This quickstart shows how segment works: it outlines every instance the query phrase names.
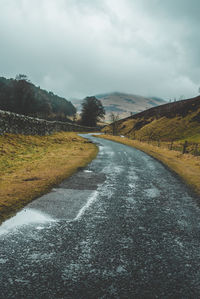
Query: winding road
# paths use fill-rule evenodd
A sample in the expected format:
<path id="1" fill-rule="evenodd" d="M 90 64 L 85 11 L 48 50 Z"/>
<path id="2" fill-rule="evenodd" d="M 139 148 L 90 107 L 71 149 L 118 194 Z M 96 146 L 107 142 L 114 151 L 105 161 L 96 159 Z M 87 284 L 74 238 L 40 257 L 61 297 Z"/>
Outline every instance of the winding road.
<path id="1" fill-rule="evenodd" d="M 98 144 L 100 150 L 96 159 L 86 168 L 81 170 L 45 196 L 34 201 L 14 217 L 4 223 L 0 228 L 0 299 L 74 298 L 200 298 L 200 210 L 197 204 L 197 200 L 180 180 L 160 163 L 142 152 L 130 147 L 110 141 L 96 138 L 89 135 L 83 135 Z"/>

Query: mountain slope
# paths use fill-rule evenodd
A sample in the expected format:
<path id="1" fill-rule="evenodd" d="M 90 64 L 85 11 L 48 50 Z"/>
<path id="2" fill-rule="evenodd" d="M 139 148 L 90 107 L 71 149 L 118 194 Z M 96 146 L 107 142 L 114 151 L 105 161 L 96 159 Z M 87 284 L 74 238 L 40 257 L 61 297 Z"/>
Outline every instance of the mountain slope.
<path id="1" fill-rule="evenodd" d="M 198 97 L 186 100 L 170 103 L 152 108 L 119 121 L 117 122 L 118 128 L 118 132 L 121 134 L 129 136 L 129 137 L 144 140 L 155 140 L 159 139 L 168 141 L 169 140 L 175 140 L 186 139 L 193 141 L 200 140 L 200 95 Z M 103 131 L 111 132 L 113 127 L 107 126 Z"/>
<path id="2" fill-rule="evenodd" d="M 7 79 L 3 77 L 0 77 L 0 109 L 20 114 L 48 119 L 66 120 L 66 117 L 73 115 L 76 111 L 75 107 L 69 101 L 54 94 L 45 90 L 41 89 L 28 81 L 23 79 L 24 80 Z"/>
<path id="3" fill-rule="evenodd" d="M 118 113 L 120 118 L 123 118 L 152 107 L 153 107 L 166 103 L 164 100 L 154 97 L 150 98 L 146 98 L 141 96 L 123 93 L 115 92 L 111 93 L 108 93 L 96 95 L 94 96 L 98 99 L 101 100 L 102 104 L 104 107 L 106 112 L 106 116 L 105 119 L 109 121 L 109 115 L 111 112 Z M 81 104 L 82 100 L 74 100 L 73 102 L 79 112 L 81 109 Z"/>

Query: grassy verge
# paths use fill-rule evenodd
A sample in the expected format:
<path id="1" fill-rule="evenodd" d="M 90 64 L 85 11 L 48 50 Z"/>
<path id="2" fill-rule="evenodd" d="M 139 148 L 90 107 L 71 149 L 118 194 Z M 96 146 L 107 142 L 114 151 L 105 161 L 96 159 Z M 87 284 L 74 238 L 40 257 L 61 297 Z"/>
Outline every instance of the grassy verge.
<path id="1" fill-rule="evenodd" d="M 196 157 L 192 155 L 188 154 L 183 155 L 179 152 L 167 149 L 168 148 L 162 148 L 146 143 L 135 140 L 131 140 L 127 138 L 118 137 L 118 136 L 105 135 L 96 136 L 102 138 L 114 141 L 131 146 L 143 151 L 164 163 L 167 166 L 178 174 L 185 182 L 187 184 L 200 196 L 200 156 Z"/>
<path id="2" fill-rule="evenodd" d="M 79 167 L 83 167 L 89 163 L 96 156 L 98 149 L 95 145 L 80 137 L 75 133 L 60 132 L 49 136 L 30 136 L 7 134 L 0 136 L 0 223 L 15 213 L 29 202 L 41 195 L 49 191 L 52 187 L 56 185 L 66 178 L 73 174 Z"/>

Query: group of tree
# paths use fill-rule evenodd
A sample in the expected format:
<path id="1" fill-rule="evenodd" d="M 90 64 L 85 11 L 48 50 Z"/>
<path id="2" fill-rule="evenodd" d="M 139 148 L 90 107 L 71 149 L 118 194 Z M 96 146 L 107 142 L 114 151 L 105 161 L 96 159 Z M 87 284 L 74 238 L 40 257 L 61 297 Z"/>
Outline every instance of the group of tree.
<path id="1" fill-rule="evenodd" d="M 49 120 L 69 121 L 68 117 L 73 115 L 73 120 L 76 121 L 76 109 L 71 102 L 52 93 L 35 86 L 35 85 L 28 80 L 27 76 L 22 74 L 18 74 L 15 79 L 7 79 L 3 77 L 0 77 L 0 110 L 4 110 L 12 112 L 29 116 L 41 118 Z M 87 97 L 83 100 L 82 107 L 81 118 L 79 122 L 80 124 L 85 126 L 96 127 L 101 118 L 104 118 L 105 112 L 104 108 L 100 100 L 93 96 L 91 97 Z"/>
<path id="2" fill-rule="evenodd" d="M 76 114 L 76 109 L 71 102 L 63 98 L 58 96 L 51 92 L 41 89 L 33 84 L 29 81 L 26 75 L 20 75 L 17 75 L 15 79 L 7 79 L 0 76 L 0 110 L 4 110 L 21 114 L 29 116 L 43 118 L 49 120 L 55 120 L 68 121 L 67 117 Z"/>

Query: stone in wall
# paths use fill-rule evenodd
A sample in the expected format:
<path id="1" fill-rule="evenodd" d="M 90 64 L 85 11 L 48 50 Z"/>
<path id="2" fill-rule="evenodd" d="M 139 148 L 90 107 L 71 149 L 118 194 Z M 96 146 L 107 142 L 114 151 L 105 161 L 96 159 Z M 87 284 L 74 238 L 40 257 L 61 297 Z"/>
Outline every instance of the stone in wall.
<path id="1" fill-rule="evenodd" d="M 81 132 L 93 132 L 98 131 L 98 128 L 86 127 L 64 122 L 54 121 L 53 122 L 41 119 L 35 118 L 30 117 L 9 112 L 0 110 L 0 135 L 7 133 L 19 134 L 28 135 L 47 135 L 51 134 L 55 132 L 63 131 L 70 132 L 68 131 Z"/>

